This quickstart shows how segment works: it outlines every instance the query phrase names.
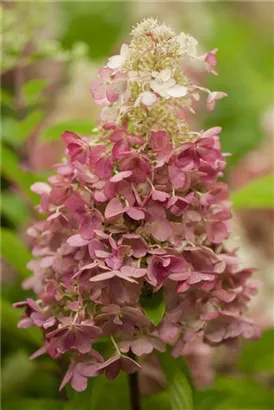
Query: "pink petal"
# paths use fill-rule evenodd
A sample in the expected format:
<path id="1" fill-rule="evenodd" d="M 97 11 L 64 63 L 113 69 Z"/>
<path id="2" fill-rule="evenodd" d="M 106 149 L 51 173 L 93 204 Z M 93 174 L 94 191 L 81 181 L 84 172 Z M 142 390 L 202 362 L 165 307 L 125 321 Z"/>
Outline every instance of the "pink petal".
<path id="1" fill-rule="evenodd" d="M 217 100 L 221 99 L 227 96 L 227 94 L 223 92 L 211 92 L 208 96 L 206 104 L 207 109 L 209 112 L 214 110 L 215 105 Z"/>
<path id="2" fill-rule="evenodd" d="M 35 359 L 40 356 L 46 353 L 47 353 L 46 347 L 44 346 L 42 347 L 33 353 L 29 358 L 31 360 Z"/>
<path id="3" fill-rule="evenodd" d="M 118 129 L 116 130 L 110 134 L 109 138 L 111 142 L 120 142 L 122 140 L 126 139 L 127 133 L 124 129 Z"/>
<path id="4" fill-rule="evenodd" d="M 70 246 L 75 247 L 81 247 L 86 245 L 90 242 L 87 240 L 82 238 L 79 234 L 77 234 L 70 236 L 67 240 L 67 242 Z"/>
<path id="5" fill-rule="evenodd" d="M 193 284 L 198 283 L 202 281 L 211 281 L 215 279 L 215 276 L 213 275 L 205 274 L 197 272 L 193 272 L 190 277 L 187 281 L 188 284 Z"/>
<path id="6" fill-rule="evenodd" d="M 190 277 L 191 273 L 189 272 L 185 272 L 181 273 L 173 273 L 169 275 L 169 279 L 176 281 L 184 281 L 188 279 Z"/>
<path id="7" fill-rule="evenodd" d="M 112 254 L 103 250 L 95 250 L 94 252 L 96 257 L 99 258 L 107 258 L 111 256 Z"/>
<path id="8" fill-rule="evenodd" d="M 209 129 L 203 132 L 202 136 L 205 137 L 210 137 L 214 136 L 212 137 L 219 135 L 222 130 L 222 128 L 217 126 L 215 127 L 209 128 Z"/>
<path id="9" fill-rule="evenodd" d="M 71 380 L 73 373 L 73 365 L 70 365 L 60 385 L 59 390 L 59 391 L 63 389 L 66 384 Z"/>
<path id="10" fill-rule="evenodd" d="M 96 229 L 100 229 L 102 220 L 102 216 L 98 210 L 93 210 L 92 214 L 90 215 L 85 216 L 79 227 L 81 237 L 87 240 L 89 240 L 94 237 L 94 230 Z"/>
<path id="11" fill-rule="evenodd" d="M 74 390 L 78 392 L 82 392 L 82 391 L 86 390 L 87 386 L 87 379 L 86 377 L 81 375 L 78 371 L 75 371 L 73 374 L 71 381 L 71 385 Z"/>
<path id="12" fill-rule="evenodd" d="M 109 271 L 105 272 L 101 274 L 95 276 L 89 279 L 89 281 L 93 282 L 97 282 L 107 280 L 113 278 L 115 276 L 114 271 Z"/>
<path id="13" fill-rule="evenodd" d="M 169 222 L 165 219 L 159 219 L 161 220 L 156 220 L 150 224 L 150 232 L 158 241 L 163 242 L 167 240 L 172 234 L 172 230 Z"/>
<path id="14" fill-rule="evenodd" d="M 150 143 L 154 152 L 159 152 L 165 149 L 168 145 L 170 141 L 169 137 L 166 131 L 152 131 L 151 134 L 150 139 Z"/>
<path id="15" fill-rule="evenodd" d="M 108 219 L 119 215 L 123 213 L 128 209 L 126 208 L 124 208 L 122 203 L 121 202 L 118 198 L 114 198 L 110 200 L 106 207 L 105 212 L 105 217 Z"/>
<path id="16" fill-rule="evenodd" d="M 128 134 L 128 139 L 131 144 L 134 144 L 139 145 L 143 144 L 144 141 L 143 140 L 140 136 L 133 134 L 129 133 L 131 134 Z"/>
<path id="17" fill-rule="evenodd" d="M 126 356 L 121 356 L 121 367 L 125 372 L 130 374 L 135 373 L 135 372 L 140 370 L 141 368 L 141 367 L 137 362 L 130 358 Z"/>
<path id="18" fill-rule="evenodd" d="M 130 207 L 127 211 L 126 213 L 133 219 L 136 220 L 141 220 L 145 218 L 145 215 L 143 211 L 139 209 L 132 207 Z"/>
<path id="19" fill-rule="evenodd" d="M 154 190 L 152 192 L 152 196 L 153 200 L 163 202 L 170 197 L 170 194 L 169 194 L 165 192 Z"/>
<path id="20" fill-rule="evenodd" d="M 116 276 L 122 279 L 132 283 L 136 283 L 138 282 L 130 277 L 129 276 L 127 272 L 124 272 L 124 273 L 118 270 L 114 270 L 116 271 L 112 271 L 115 275 Z"/>
<path id="21" fill-rule="evenodd" d="M 119 98 L 119 94 L 116 90 L 116 86 L 114 85 L 113 87 L 109 86 L 106 91 L 106 96 L 108 100 L 110 103 L 114 103 Z"/>
<path id="22" fill-rule="evenodd" d="M 145 276 L 147 272 L 147 269 L 134 267 L 128 266 L 123 266 L 121 269 L 121 273 L 126 276 L 126 275 L 131 277 L 138 278 Z"/>
<path id="23" fill-rule="evenodd" d="M 132 173 L 132 171 L 123 171 L 121 172 L 120 172 L 114 175 L 110 180 L 110 182 L 118 182 L 123 180 L 124 179 L 128 178 Z"/>
<path id="24" fill-rule="evenodd" d="M 150 354 L 153 350 L 153 346 L 149 340 L 145 337 L 143 337 L 132 342 L 131 348 L 132 352 L 138 356 L 141 356 L 145 354 Z"/>
<path id="25" fill-rule="evenodd" d="M 95 173 L 98 177 L 103 179 L 107 179 L 111 176 L 113 163 L 111 159 L 107 157 L 103 157 L 97 161 L 95 168 Z"/>
<path id="26" fill-rule="evenodd" d="M 112 157 L 115 159 L 119 159 L 123 154 L 129 152 L 130 150 L 130 145 L 128 141 L 129 140 L 121 140 L 118 142 L 114 144 L 112 152 Z"/>
<path id="27" fill-rule="evenodd" d="M 176 189 L 178 188 L 182 188 L 185 185 L 186 181 L 186 176 L 185 172 L 178 168 L 174 165 L 172 165 L 168 167 L 168 172 L 169 178 L 173 187 Z"/>
<path id="28" fill-rule="evenodd" d="M 104 67 L 99 69 L 99 73 L 98 74 L 100 79 L 106 81 L 107 79 L 108 81 L 110 77 L 113 72 L 113 70 L 107 67 Z"/>
<path id="29" fill-rule="evenodd" d="M 220 301 L 227 303 L 231 303 L 236 297 L 237 295 L 236 293 L 227 291 L 223 289 L 221 289 L 213 292 L 213 295 L 217 297 Z"/>
<path id="30" fill-rule="evenodd" d="M 49 184 L 41 182 L 37 182 L 33 184 L 32 184 L 30 188 L 31 191 L 39 195 L 45 194 L 49 194 L 51 192 L 51 188 Z"/>

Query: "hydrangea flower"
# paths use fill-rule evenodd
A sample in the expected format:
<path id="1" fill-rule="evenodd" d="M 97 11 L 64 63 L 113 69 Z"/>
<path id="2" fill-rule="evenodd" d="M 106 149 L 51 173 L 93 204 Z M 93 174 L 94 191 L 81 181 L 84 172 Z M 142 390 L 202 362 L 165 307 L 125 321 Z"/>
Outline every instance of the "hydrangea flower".
<path id="1" fill-rule="evenodd" d="M 33 260 L 28 264 L 34 275 L 25 281 L 24 287 L 35 291 L 36 298 L 15 304 L 17 308 L 25 307 L 25 313 L 20 322 L 19 327 L 38 326 L 44 337 L 44 345 L 33 357 L 46 352 L 54 359 L 66 356 L 70 364 L 61 386 L 70 383 L 75 390 L 82 391 L 87 387 L 87 377 L 95 377 L 103 372 L 112 380 L 121 370 L 130 373 L 140 370 L 138 362 L 126 354 L 130 351 L 138 357 L 165 349 L 167 343 L 173 346 L 173 355 L 177 357 L 189 351 L 188 344 L 203 345 L 233 344 L 240 335 L 247 338 L 259 337 L 259 328 L 245 315 L 247 304 L 256 291 L 256 283 L 249 281 L 253 269 L 243 269 L 235 253 L 226 250 L 225 241 L 229 234 L 229 221 L 232 217 L 227 185 L 219 181 L 226 165 L 225 157 L 220 148 L 220 127 L 192 131 L 183 114 L 193 113 L 198 97 L 204 92 L 207 97 L 207 108 L 211 111 L 217 101 L 227 95 L 222 92 L 211 91 L 193 83 L 184 71 L 184 61 L 188 58 L 203 64 L 205 69 L 215 75 L 216 49 L 200 57 L 196 53 L 197 40 L 182 33 L 177 37 L 170 28 L 153 19 L 146 19 L 134 28 L 130 44 L 122 46 L 120 55 L 111 58 L 91 86 L 91 92 L 96 102 L 103 107 L 100 121 L 94 132 L 96 138 L 83 137 L 66 130 L 62 135 L 66 145 L 66 155 L 47 183 L 35 183 L 31 189 L 41 196 L 40 212 L 47 215 L 46 219 L 38 221 L 28 231 L 33 241 Z M 147 302 L 156 297 L 163 308 L 163 315 L 155 321 L 147 307 Z M 113 346 L 113 354 L 104 358 L 99 348 L 107 339 Z"/>

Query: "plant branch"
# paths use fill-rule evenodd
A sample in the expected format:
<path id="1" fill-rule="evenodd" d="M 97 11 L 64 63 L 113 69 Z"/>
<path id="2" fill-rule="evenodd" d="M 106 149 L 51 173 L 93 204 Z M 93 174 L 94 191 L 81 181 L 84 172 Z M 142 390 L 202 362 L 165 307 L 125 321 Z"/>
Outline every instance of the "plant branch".
<path id="1" fill-rule="evenodd" d="M 139 381 L 138 372 L 134 372 L 136 373 L 130 374 L 128 375 L 130 394 L 130 396 L 131 410 L 141 410 L 140 394 L 139 385 Z M 136 360 L 136 359 L 135 355 L 131 352 L 129 352 L 129 356 L 131 359 Z"/>

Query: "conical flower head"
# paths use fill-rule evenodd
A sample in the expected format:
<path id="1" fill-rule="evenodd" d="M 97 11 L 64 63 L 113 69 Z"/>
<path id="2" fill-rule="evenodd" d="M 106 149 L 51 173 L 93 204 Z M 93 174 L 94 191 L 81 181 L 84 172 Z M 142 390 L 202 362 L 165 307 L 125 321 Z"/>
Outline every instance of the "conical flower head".
<path id="1" fill-rule="evenodd" d="M 173 355 L 183 354 L 185 344 L 197 340 L 212 344 L 232 342 L 240 336 L 251 338 L 258 336 L 259 331 L 252 321 L 244 316 L 246 305 L 254 293 L 256 286 L 248 280 L 253 270 L 240 268 L 240 263 L 234 252 L 227 252 L 224 242 L 229 234 L 229 222 L 231 215 L 227 186 L 219 180 L 226 165 L 225 156 L 220 149 L 220 127 L 203 130 L 191 130 L 188 119 L 194 115 L 197 102 L 206 94 L 208 110 L 213 109 L 216 101 L 227 95 L 221 91 L 214 92 L 195 84 L 187 73 L 186 67 L 202 67 L 216 75 L 216 50 L 199 56 L 197 40 L 183 33 L 175 35 L 171 29 L 153 19 L 146 19 L 133 29 L 130 45 L 123 44 L 119 55 L 110 58 L 91 86 L 92 97 L 102 108 L 99 122 L 91 137 L 80 136 L 67 130 L 62 135 L 66 145 L 66 157 L 48 183 L 35 183 L 31 189 L 41 196 L 40 211 L 48 216 L 28 230 L 33 239 L 33 260 L 28 264 L 34 275 L 25 281 L 24 288 L 32 288 L 38 297 L 36 301 L 29 299 L 16 307 L 26 307 L 26 314 L 20 322 L 21 326 L 38 326 L 44 334 L 44 347 L 39 353 L 47 352 L 53 359 L 65 355 L 70 358 L 71 364 L 62 385 L 70 381 L 76 390 L 86 389 L 87 377 L 94 377 L 104 371 L 112 379 L 122 370 L 130 373 L 139 370 L 140 366 L 124 354 L 131 350 L 139 356 L 155 350 L 164 351 L 166 342 L 174 346 Z M 106 361 L 96 349 L 96 342 L 108 336 L 114 347 L 113 356 Z"/>

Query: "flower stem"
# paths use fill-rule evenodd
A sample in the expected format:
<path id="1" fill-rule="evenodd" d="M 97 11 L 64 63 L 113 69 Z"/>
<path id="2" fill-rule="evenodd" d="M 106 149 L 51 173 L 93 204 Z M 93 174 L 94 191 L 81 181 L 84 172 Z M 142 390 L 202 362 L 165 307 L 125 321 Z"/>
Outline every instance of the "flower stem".
<path id="1" fill-rule="evenodd" d="M 140 396 L 139 383 L 138 372 L 134 372 L 136 373 L 130 374 L 128 376 L 129 386 L 130 392 L 130 396 L 131 410 L 141 410 Z M 136 360 L 136 359 L 135 355 L 131 352 L 129 352 L 129 357 L 134 360 Z"/>

